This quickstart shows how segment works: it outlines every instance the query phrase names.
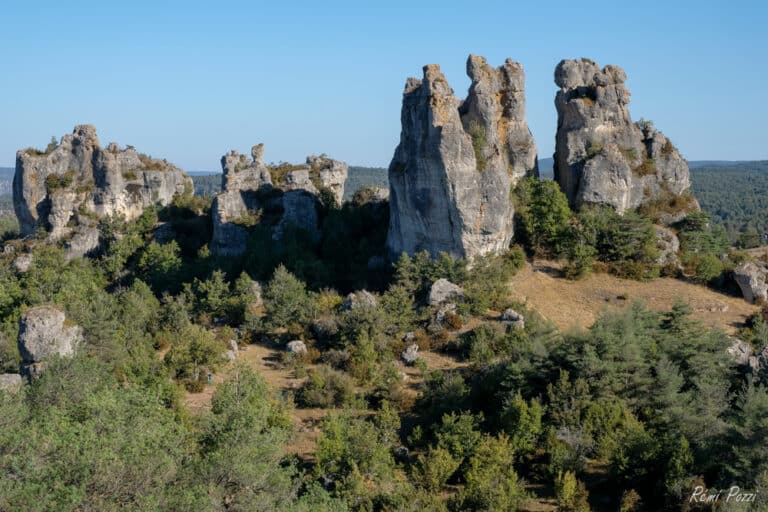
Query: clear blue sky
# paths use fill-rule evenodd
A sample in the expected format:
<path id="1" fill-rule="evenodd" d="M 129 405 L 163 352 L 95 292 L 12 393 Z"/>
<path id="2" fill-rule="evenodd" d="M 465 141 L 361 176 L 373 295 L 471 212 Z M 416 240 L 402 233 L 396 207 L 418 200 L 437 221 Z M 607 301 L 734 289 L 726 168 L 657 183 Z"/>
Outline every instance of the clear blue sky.
<path id="1" fill-rule="evenodd" d="M 468 53 L 484 54 L 492 65 L 500 65 L 507 56 L 523 63 L 527 76 L 528 119 L 538 145 L 540 158 L 552 156 L 556 123 L 553 70 L 559 59 L 584 57 L 625 67 L 632 96 L 632 118 L 649 118 L 675 142 L 687 159 L 768 159 L 768 8 L 765 1 L 674 2 L 574 1 L 501 2 L 391 1 L 370 7 L 364 2 L 245 2 L 141 1 L 123 2 L 4 0 L 0 12 L 0 61 L 3 65 L 0 99 L 0 166 L 13 166 L 17 148 L 46 145 L 52 135 L 59 137 L 80 123 L 96 124 L 102 144 L 114 141 L 169 160 L 188 170 L 218 170 L 220 156 L 233 147 L 245 152 L 255 143 L 264 141 L 266 161 L 301 161 L 307 154 L 324 152 L 353 164 L 387 166 L 398 140 L 401 94 L 407 76 L 420 76 L 423 64 L 439 62 L 457 94 L 464 97 L 469 83 L 464 70 Z"/>

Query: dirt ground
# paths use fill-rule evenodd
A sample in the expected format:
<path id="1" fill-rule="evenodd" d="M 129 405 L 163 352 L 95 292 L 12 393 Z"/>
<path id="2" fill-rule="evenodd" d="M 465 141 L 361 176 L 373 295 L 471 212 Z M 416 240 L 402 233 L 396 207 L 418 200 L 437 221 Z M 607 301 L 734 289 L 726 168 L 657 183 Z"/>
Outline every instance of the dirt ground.
<path id="1" fill-rule="evenodd" d="M 546 261 L 535 261 L 535 267 L 528 262 L 512 281 L 512 299 L 526 304 L 557 325 L 562 330 L 589 328 L 601 313 L 607 310 L 623 308 L 638 300 L 655 310 L 665 310 L 670 308 L 678 297 L 682 299 L 692 308 L 694 318 L 711 327 L 718 327 L 731 334 L 758 308 L 742 299 L 723 294 L 703 286 L 672 278 L 661 278 L 646 282 L 623 279 L 606 274 L 593 274 L 582 280 L 572 281 L 560 277 L 560 266 L 558 262 Z"/>

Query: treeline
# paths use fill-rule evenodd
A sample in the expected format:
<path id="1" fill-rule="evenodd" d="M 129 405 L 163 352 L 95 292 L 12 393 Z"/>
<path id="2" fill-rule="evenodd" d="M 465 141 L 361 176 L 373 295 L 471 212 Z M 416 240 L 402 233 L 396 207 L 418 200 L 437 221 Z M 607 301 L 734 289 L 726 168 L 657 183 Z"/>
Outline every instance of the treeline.
<path id="1" fill-rule="evenodd" d="M 740 247 L 749 248 L 768 243 L 768 161 L 730 163 L 726 165 L 714 165 L 692 168 L 691 173 L 694 193 L 704 210 L 711 214 L 713 222 L 723 227 L 730 241 Z"/>

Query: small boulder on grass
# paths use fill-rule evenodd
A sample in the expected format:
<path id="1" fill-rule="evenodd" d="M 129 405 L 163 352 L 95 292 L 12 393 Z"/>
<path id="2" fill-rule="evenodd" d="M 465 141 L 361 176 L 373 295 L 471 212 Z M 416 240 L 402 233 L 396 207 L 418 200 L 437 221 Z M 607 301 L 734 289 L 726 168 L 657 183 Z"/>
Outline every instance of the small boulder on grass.
<path id="1" fill-rule="evenodd" d="M 286 345 L 286 349 L 289 353 L 297 355 L 306 353 L 307 349 L 306 344 L 301 340 L 292 340 Z"/>
<path id="2" fill-rule="evenodd" d="M 520 313 L 511 308 L 508 308 L 503 311 L 501 315 L 500 320 L 517 329 L 524 329 L 525 325 L 524 318 Z"/>
<path id="3" fill-rule="evenodd" d="M 411 365 L 415 364 L 418 359 L 420 359 L 420 356 L 418 352 L 419 349 L 417 344 L 414 343 L 408 346 L 401 354 L 401 358 L 406 364 Z"/>

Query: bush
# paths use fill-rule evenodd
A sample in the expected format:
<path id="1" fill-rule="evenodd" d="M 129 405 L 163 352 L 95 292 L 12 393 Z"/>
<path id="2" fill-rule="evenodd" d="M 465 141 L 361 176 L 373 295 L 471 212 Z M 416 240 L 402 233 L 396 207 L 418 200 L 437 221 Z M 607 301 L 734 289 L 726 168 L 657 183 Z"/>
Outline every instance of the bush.
<path id="1" fill-rule="evenodd" d="M 413 475 L 417 484 L 420 485 L 432 493 L 439 493 L 458 468 L 460 464 L 460 460 L 455 460 L 448 450 L 441 448 L 431 448 L 426 455 L 419 455 L 415 466 L 413 470 Z"/>
<path id="2" fill-rule="evenodd" d="M 193 324 L 189 324 L 180 332 L 173 335 L 176 341 L 165 355 L 165 364 L 171 371 L 173 376 L 193 388 L 198 390 L 207 377 L 207 372 L 215 370 L 221 361 L 224 346 L 217 342 L 213 333 Z"/>
<path id="3" fill-rule="evenodd" d="M 270 325 L 277 327 L 285 327 L 294 322 L 305 323 L 311 316 L 310 308 L 311 303 L 304 283 L 299 280 L 281 264 L 275 271 L 273 277 L 268 284 L 264 292 L 265 307 Z"/>
<path id="4" fill-rule="evenodd" d="M 311 371 L 307 380 L 297 393 L 297 402 L 300 406 L 311 408 L 315 407 L 324 408 L 336 407 L 351 403 L 354 397 L 354 392 L 352 379 L 344 373 L 333 369 L 324 364 Z"/>
<path id="5" fill-rule="evenodd" d="M 517 205 L 517 215 L 521 224 L 521 235 L 537 255 L 552 256 L 561 254 L 564 249 L 564 243 L 567 236 L 569 221 L 572 215 L 567 199 L 554 180 L 542 180 L 532 177 L 521 181 L 516 189 Z"/>
<path id="6" fill-rule="evenodd" d="M 570 471 L 558 473 L 555 483 L 555 489 L 558 506 L 558 511 L 565 512 L 590 512 L 589 504 L 587 500 L 588 494 L 583 482 L 577 480 L 575 474 Z"/>

